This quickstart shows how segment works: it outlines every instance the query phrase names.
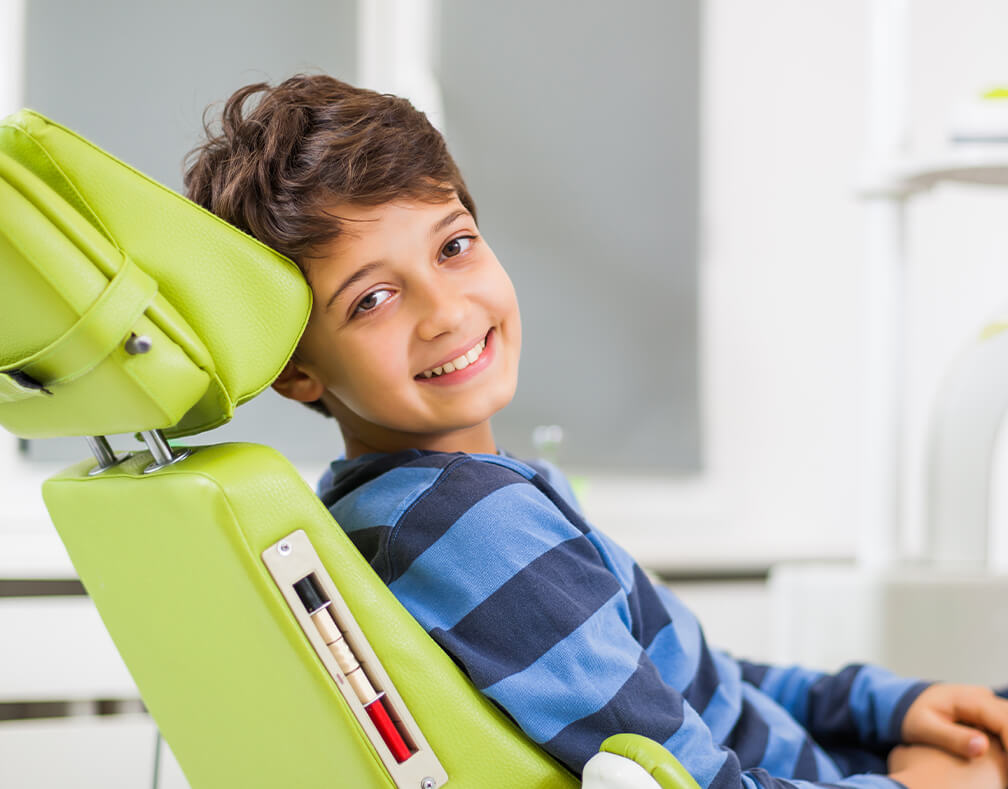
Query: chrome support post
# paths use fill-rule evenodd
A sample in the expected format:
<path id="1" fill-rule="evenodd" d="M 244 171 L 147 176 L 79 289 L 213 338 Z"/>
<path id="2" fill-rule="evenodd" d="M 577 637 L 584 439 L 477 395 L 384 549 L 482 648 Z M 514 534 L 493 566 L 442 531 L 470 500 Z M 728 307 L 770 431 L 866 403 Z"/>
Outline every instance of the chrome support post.
<path id="1" fill-rule="evenodd" d="M 121 463 L 126 457 L 120 458 L 115 455 L 105 436 L 100 435 L 98 436 L 87 436 L 85 437 L 92 452 L 98 461 L 98 465 L 93 468 L 88 472 L 88 476 L 93 476 L 98 474 Z"/>
<path id="2" fill-rule="evenodd" d="M 152 430 L 148 431 L 141 431 L 140 435 L 155 460 L 145 468 L 143 474 L 151 473 L 180 461 L 192 454 L 192 449 L 173 450 L 160 430 Z"/>

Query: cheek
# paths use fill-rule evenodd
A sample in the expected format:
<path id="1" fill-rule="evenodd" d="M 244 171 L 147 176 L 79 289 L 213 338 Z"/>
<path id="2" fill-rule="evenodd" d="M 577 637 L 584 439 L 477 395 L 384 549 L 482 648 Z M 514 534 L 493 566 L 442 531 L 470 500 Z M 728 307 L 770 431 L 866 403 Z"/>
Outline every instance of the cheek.
<path id="1" fill-rule="evenodd" d="M 501 320 L 510 320 L 516 323 L 520 322 L 519 317 L 517 299 L 513 284 L 502 267 L 498 263 L 492 276 L 488 277 L 482 286 L 481 290 L 485 301 Z"/>
<path id="2" fill-rule="evenodd" d="M 519 309 L 516 302 L 514 314 L 512 321 L 512 334 L 516 352 L 520 352 L 522 341 L 522 328 Z"/>
<path id="3" fill-rule="evenodd" d="M 386 395 L 400 386 L 409 377 L 406 362 L 401 350 L 388 347 L 378 339 L 370 337 L 368 342 L 354 343 L 340 348 L 331 357 L 331 370 L 329 391 L 348 404 L 369 410 L 379 407 L 387 399 Z"/>
<path id="4" fill-rule="evenodd" d="M 508 369 L 515 379 L 512 383 L 512 394 L 516 384 L 517 370 L 522 340 L 522 327 L 519 306 L 514 288 L 504 269 L 498 266 L 493 276 L 486 279 L 481 288 L 481 299 L 494 320 L 500 324 L 503 332 L 500 350 L 509 361 Z"/>
<path id="5" fill-rule="evenodd" d="M 512 347 L 516 355 L 520 352 L 522 337 L 522 328 L 520 310 L 514 290 L 508 279 L 508 297 L 502 303 L 502 317 L 506 325 Z"/>

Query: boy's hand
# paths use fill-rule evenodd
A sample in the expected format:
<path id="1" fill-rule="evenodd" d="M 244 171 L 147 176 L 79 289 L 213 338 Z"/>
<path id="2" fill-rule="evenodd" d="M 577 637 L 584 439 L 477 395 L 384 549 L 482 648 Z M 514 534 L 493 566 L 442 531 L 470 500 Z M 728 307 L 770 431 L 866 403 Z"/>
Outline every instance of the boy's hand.
<path id="1" fill-rule="evenodd" d="M 891 751 L 888 760 L 888 776 L 910 789 L 1004 789 L 1008 784 L 1008 763 L 1004 749 L 995 741 L 982 756 L 966 759 L 929 746 L 899 746 Z"/>
<path id="2" fill-rule="evenodd" d="M 901 732 L 901 742 L 933 746 L 964 758 L 976 757 L 985 753 L 989 744 L 988 733 L 996 737 L 1008 748 L 1008 701 L 995 696 L 992 690 L 980 686 L 949 684 L 935 684 L 923 691 L 910 707 L 903 721 Z"/>

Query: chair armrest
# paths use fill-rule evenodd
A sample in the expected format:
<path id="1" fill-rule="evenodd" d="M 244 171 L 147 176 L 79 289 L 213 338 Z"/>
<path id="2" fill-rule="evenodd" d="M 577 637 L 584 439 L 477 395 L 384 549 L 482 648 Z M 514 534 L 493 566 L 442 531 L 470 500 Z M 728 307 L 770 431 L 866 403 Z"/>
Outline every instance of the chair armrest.
<path id="1" fill-rule="evenodd" d="M 660 744 L 643 736 L 632 734 L 617 734 L 604 741 L 598 754 L 588 761 L 583 772 L 582 789 L 699 789 L 698 785 L 676 758 Z"/>

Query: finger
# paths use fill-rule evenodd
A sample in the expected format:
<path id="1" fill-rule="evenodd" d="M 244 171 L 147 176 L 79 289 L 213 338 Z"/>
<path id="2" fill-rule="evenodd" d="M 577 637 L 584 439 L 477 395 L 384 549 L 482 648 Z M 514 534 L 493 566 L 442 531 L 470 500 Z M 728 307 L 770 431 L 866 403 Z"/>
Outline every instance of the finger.
<path id="1" fill-rule="evenodd" d="M 935 716 L 928 719 L 921 727 L 919 734 L 922 741 L 940 748 L 950 753 L 967 758 L 979 756 L 985 752 L 989 744 L 987 736 L 981 731 L 970 726 L 950 721 L 939 716 Z"/>
<path id="2" fill-rule="evenodd" d="M 982 695 L 970 704 L 957 704 L 955 718 L 962 722 L 972 724 L 996 736 L 1008 749 L 1008 702 L 995 696 L 991 693 Z"/>

